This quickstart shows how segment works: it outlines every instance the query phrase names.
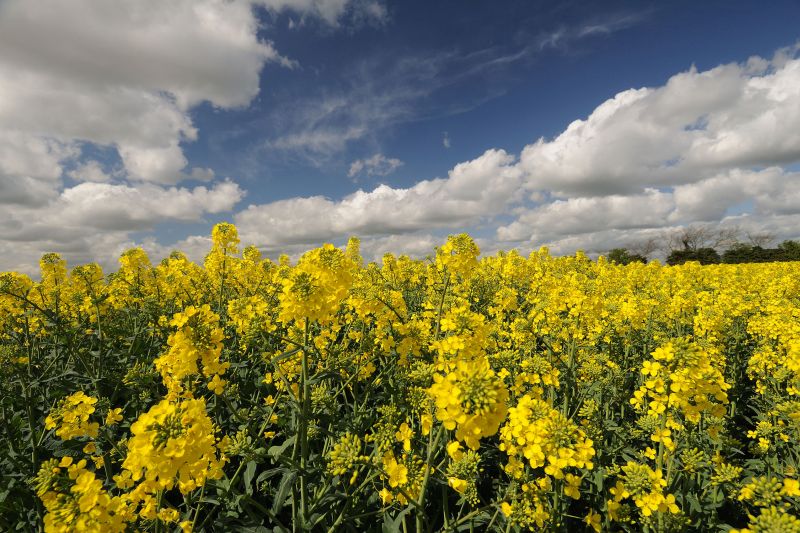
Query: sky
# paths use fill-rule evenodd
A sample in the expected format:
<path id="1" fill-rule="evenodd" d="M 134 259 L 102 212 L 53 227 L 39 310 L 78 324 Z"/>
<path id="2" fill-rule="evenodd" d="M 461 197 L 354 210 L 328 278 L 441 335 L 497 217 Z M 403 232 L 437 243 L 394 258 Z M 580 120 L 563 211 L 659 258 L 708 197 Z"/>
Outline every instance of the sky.
<path id="1" fill-rule="evenodd" d="M 739 227 L 744 233 L 773 235 L 776 242 L 800 237 L 800 17 L 800 3 L 793 1 L 644 1 L 134 0 L 0 0 L 0 269 L 34 273 L 42 253 L 59 252 L 72 266 L 94 261 L 113 271 L 121 251 L 141 245 L 155 262 L 177 248 L 199 261 L 209 248 L 211 227 L 222 220 L 236 223 L 243 245 L 255 244 L 267 255 L 296 254 L 325 242 L 344 243 L 351 234 L 361 238 L 364 257 L 378 260 L 386 251 L 424 257 L 453 233 L 470 232 L 485 254 L 514 248 L 526 253 L 546 244 L 556 254 L 605 252 L 694 224 Z"/>

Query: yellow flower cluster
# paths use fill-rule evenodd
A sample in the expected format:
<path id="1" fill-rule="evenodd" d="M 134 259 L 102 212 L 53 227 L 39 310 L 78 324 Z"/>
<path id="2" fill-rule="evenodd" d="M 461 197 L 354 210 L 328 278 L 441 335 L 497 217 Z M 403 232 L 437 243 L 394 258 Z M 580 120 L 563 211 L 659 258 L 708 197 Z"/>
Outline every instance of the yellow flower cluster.
<path id="1" fill-rule="evenodd" d="M 695 424 L 699 422 L 702 415 L 706 413 L 719 418 L 725 415 L 725 406 L 728 402 L 727 391 L 730 387 L 725 381 L 721 370 L 707 351 L 694 344 L 679 341 L 666 343 L 652 353 L 653 359 L 644 362 L 640 373 L 644 376 L 644 382 L 630 401 L 634 406 L 652 416 L 660 415 L 669 409 L 681 413 L 687 421 Z"/>
<path id="2" fill-rule="evenodd" d="M 89 422 L 89 418 L 95 411 L 96 398 L 79 391 L 61 400 L 45 419 L 45 429 L 56 429 L 56 435 L 64 440 L 68 440 L 80 437 L 96 438 L 99 428 L 99 422 Z"/>
<path id="3" fill-rule="evenodd" d="M 280 297 L 281 308 L 279 316 L 280 321 L 287 324 L 293 321 L 300 322 L 306 319 L 323 323 L 330 321 L 345 299 L 352 282 L 352 271 L 356 265 L 339 249 L 329 244 L 322 247 L 305 253 L 300 259 L 298 263 L 282 281 L 282 291 Z"/>
<path id="4" fill-rule="evenodd" d="M 141 498 L 176 485 L 185 494 L 204 485 L 207 480 L 220 478 L 226 459 L 221 453 L 221 445 L 216 437 L 214 425 L 206 413 L 205 399 L 200 398 L 175 401 L 164 399 L 140 416 L 131 426 L 132 436 L 128 442 L 128 453 L 122 465 L 133 482 L 141 482 L 137 488 L 137 493 Z"/>
<path id="5" fill-rule="evenodd" d="M 480 252 L 474 241 L 466 234 L 461 234 L 448 237 L 447 242 L 437 250 L 436 259 L 437 266 L 441 269 L 462 277 L 468 277 L 478 264 L 477 258 Z"/>
<path id="6" fill-rule="evenodd" d="M 592 440 L 586 437 L 585 432 L 558 411 L 552 408 L 546 401 L 526 395 L 521 398 L 516 406 L 509 408 L 508 420 L 500 431 L 501 442 L 500 449 L 508 454 L 509 460 L 505 468 L 506 472 L 514 478 L 522 477 L 526 463 L 533 469 L 544 467 L 544 473 L 556 479 L 563 479 L 565 468 L 592 469 L 595 452 Z"/>
<path id="7" fill-rule="evenodd" d="M 83 459 L 75 463 L 71 456 L 64 456 L 60 460 L 52 459 L 43 463 L 34 481 L 37 493 L 47 512 L 44 519 L 45 530 L 49 532 L 68 533 L 76 531 L 97 532 L 121 532 L 126 530 L 126 522 L 130 520 L 130 510 L 125 498 L 110 495 L 103 487 L 102 481 L 86 468 L 87 461 Z"/>
<path id="8" fill-rule="evenodd" d="M 428 390 L 436 406 L 436 416 L 448 430 L 456 430 L 456 438 L 475 451 L 479 448 L 481 439 L 495 434 L 506 415 L 508 392 L 503 382 L 490 367 L 487 359 L 484 357 L 471 360 L 457 360 L 454 370 L 444 375 L 434 373 L 434 382 Z"/>
<path id="9" fill-rule="evenodd" d="M 244 337 L 243 349 L 247 347 L 247 341 L 250 337 L 254 337 L 259 331 L 270 331 L 274 329 L 274 325 L 269 320 L 268 306 L 266 300 L 260 295 L 231 299 L 228 305 L 228 316 L 235 328 L 238 334 Z"/>
<path id="10" fill-rule="evenodd" d="M 424 467 L 420 458 L 412 454 L 403 453 L 399 460 L 390 450 L 382 456 L 383 479 L 389 486 L 389 490 L 385 487 L 378 493 L 384 505 L 396 503 L 402 506 L 406 505 L 410 499 L 415 501 L 419 496 L 424 476 Z"/>
<path id="11" fill-rule="evenodd" d="M 675 514 L 680 512 L 673 494 L 663 494 L 667 483 L 661 470 L 654 470 L 646 465 L 630 461 L 622 469 L 622 474 L 614 487 L 610 490 L 615 500 L 607 502 L 610 509 L 616 509 L 621 501 L 627 498 L 631 498 L 640 510 L 643 516 L 648 517 L 655 513 L 671 513 Z"/>
<path id="12" fill-rule="evenodd" d="M 511 502 L 503 501 L 499 507 L 510 524 L 531 530 L 542 529 L 551 516 L 548 504 L 548 495 L 552 490 L 552 482 L 550 477 L 541 477 L 534 482 L 521 484 L 518 491 L 510 496 Z"/>
<path id="13" fill-rule="evenodd" d="M 191 306 L 174 315 L 169 324 L 178 329 L 168 338 L 169 351 L 155 360 L 156 369 L 161 373 L 164 383 L 171 394 L 178 395 L 184 388 L 182 383 L 186 378 L 199 373 L 198 362 L 205 377 L 213 377 L 208 387 L 218 394 L 221 393 L 225 382 L 218 377 L 225 373 L 230 363 L 220 363 L 220 357 L 222 350 L 223 330 L 219 326 L 219 316 L 211 311 L 208 304 L 198 307 Z"/>
<path id="14" fill-rule="evenodd" d="M 358 473 L 357 467 L 366 463 L 369 461 L 369 457 L 361 454 L 362 444 L 361 439 L 356 435 L 349 433 L 345 433 L 333 447 L 328 454 L 328 468 L 331 474 L 341 476 L 351 472 L 350 482 L 351 485 L 355 483 Z"/>

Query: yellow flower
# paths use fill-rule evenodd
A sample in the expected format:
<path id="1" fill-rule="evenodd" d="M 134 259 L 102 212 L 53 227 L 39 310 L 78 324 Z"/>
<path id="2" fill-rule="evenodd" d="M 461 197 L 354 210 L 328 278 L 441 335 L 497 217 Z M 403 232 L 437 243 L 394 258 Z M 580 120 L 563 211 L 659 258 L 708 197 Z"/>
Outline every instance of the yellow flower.
<path id="1" fill-rule="evenodd" d="M 590 509 L 589 512 L 584 519 L 584 522 L 590 527 L 597 533 L 600 533 L 601 529 L 601 517 L 599 513 L 595 513 L 594 511 Z"/>
<path id="2" fill-rule="evenodd" d="M 434 384 L 427 390 L 437 407 L 436 416 L 448 430 L 456 429 L 456 438 L 473 450 L 478 450 L 480 438 L 491 436 L 496 433 L 507 412 L 506 401 L 508 397 L 508 392 L 503 382 L 491 368 L 487 358 L 485 356 L 470 361 L 458 360 L 453 371 L 446 375 L 434 374 Z"/>
<path id="3" fill-rule="evenodd" d="M 406 466 L 398 463 L 391 452 L 387 452 L 383 458 L 383 466 L 387 476 L 390 487 L 394 488 L 405 485 L 408 481 L 408 470 Z"/>
<path id="4" fill-rule="evenodd" d="M 618 512 L 621 506 L 621 504 L 616 501 L 611 500 L 607 500 L 607 511 L 609 520 L 613 521 L 617 521 L 619 518 Z"/>
<path id="5" fill-rule="evenodd" d="M 217 395 L 221 395 L 223 393 L 225 386 L 227 382 L 226 380 L 220 378 L 219 375 L 214 375 L 213 379 L 208 384 L 208 388 L 212 391 Z"/>
<path id="6" fill-rule="evenodd" d="M 468 485 L 468 481 L 458 478 L 451 477 L 447 479 L 450 487 L 460 494 L 462 494 Z"/>
<path id="7" fill-rule="evenodd" d="M 122 408 L 113 408 L 108 411 L 105 421 L 105 425 L 113 425 L 123 420 L 122 412 Z"/>
<path id="8" fill-rule="evenodd" d="M 172 508 L 163 508 L 159 510 L 157 515 L 160 520 L 164 522 L 169 523 L 176 522 L 180 516 L 180 513 L 176 509 Z"/>
<path id="9" fill-rule="evenodd" d="M 673 514 L 676 514 L 680 512 L 680 510 L 676 503 L 675 495 L 671 494 L 668 494 L 659 505 L 659 512 L 664 512 L 668 511 Z"/>
<path id="10" fill-rule="evenodd" d="M 657 429 L 651 436 L 651 440 L 655 442 L 659 442 L 663 443 L 666 448 L 670 450 L 674 449 L 674 443 L 671 437 L 671 430 L 665 428 L 663 429 Z"/>
<path id="11" fill-rule="evenodd" d="M 423 436 L 428 436 L 432 428 L 433 422 L 433 418 L 431 414 L 426 414 L 421 417 L 421 432 Z"/>
<path id="12" fill-rule="evenodd" d="M 446 447 L 447 452 L 449 456 L 450 456 L 452 460 L 457 461 L 461 459 L 464 453 L 461 450 L 461 444 L 457 441 L 451 441 Z"/>
<path id="13" fill-rule="evenodd" d="M 566 474 L 565 478 L 567 483 L 564 486 L 564 494 L 576 500 L 580 500 L 580 487 L 582 479 L 581 477 L 571 474 Z"/>
<path id="14" fill-rule="evenodd" d="M 113 476 L 113 479 L 118 488 L 123 489 L 127 489 L 133 486 L 134 482 L 131 477 L 131 472 L 127 470 L 123 470 L 120 474 Z"/>
<path id="15" fill-rule="evenodd" d="M 785 478 L 783 481 L 782 493 L 790 497 L 795 497 L 800 496 L 800 481 L 795 479 Z"/>
<path id="16" fill-rule="evenodd" d="M 407 423 L 402 423 L 400 427 L 396 434 L 396 438 L 398 442 L 402 442 L 404 451 L 409 452 L 411 449 L 411 438 L 413 437 L 413 433 L 411 429 Z"/>
<path id="17" fill-rule="evenodd" d="M 220 479 L 225 461 L 221 456 L 220 446 L 215 437 L 215 427 L 206 412 L 205 399 L 190 399 L 177 401 L 163 400 L 141 415 L 131 426 L 132 437 L 128 440 L 128 453 L 122 465 L 123 469 L 130 471 L 132 480 L 137 481 L 144 479 L 151 484 L 154 490 L 171 489 L 177 484 L 181 493 L 185 494 L 205 484 L 207 479 Z"/>
<path id="18" fill-rule="evenodd" d="M 212 311 L 209 304 L 198 307 L 190 306 L 173 316 L 170 325 L 178 329 L 168 337 L 169 350 L 154 361 L 172 398 L 179 396 L 183 389 L 183 381 L 189 376 L 197 374 L 202 371 L 202 375 L 210 377 L 215 374 L 222 375 L 231 364 L 227 362 L 221 363 L 219 359 L 222 351 L 223 331 L 219 323 L 221 317 Z M 218 378 L 209 385 L 216 394 L 221 394 L 220 383 L 225 384 Z M 202 364 L 198 368 L 198 361 Z"/>
<path id="19" fill-rule="evenodd" d="M 87 436 L 93 438 L 98 436 L 99 424 L 95 422 L 89 422 L 89 418 L 95 411 L 96 398 L 79 391 L 61 400 L 46 418 L 45 429 L 55 429 L 57 436 L 64 440 Z"/>

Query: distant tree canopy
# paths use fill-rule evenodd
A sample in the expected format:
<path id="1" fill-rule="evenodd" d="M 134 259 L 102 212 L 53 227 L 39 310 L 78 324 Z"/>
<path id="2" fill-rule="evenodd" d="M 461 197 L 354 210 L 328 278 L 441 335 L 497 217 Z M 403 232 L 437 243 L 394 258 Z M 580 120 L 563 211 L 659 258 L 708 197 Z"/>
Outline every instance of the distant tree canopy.
<path id="1" fill-rule="evenodd" d="M 669 265 L 675 265 L 682 264 L 688 261 L 696 261 L 702 264 L 716 264 L 721 262 L 720 254 L 713 248 L 707 247 L 693 249 L 673 250 L 667 257 L 665 262 Z"/>
<path id="2" fill-rule="evenodd" d="M 666 231 L 660 235 L 652 236 L 644 242 L 610 250 L 607 255 L 608 260 L 617 264 L 626 265 L 633 262 L 646 262 L 653 252 L 660 249 L 666 256 L 666 263 L 670 265 L 682 264 L 688 261 L 696 261 L 702 264 L 800 261 L 800 241 L 786 240 L 773 249 L 768 246 L 774 241 L 774 236 L 767 233 L 759 234 L 744 232 L 737 227 L 715 227 L 711 225 L 691 225 L 675 231 Z"/>
<path id="3" fill-rule="evenodd" d="M 647 263 L 647 257 L 640 254 L 631 252 L 625 248 L 614 248 L 608 252 L 607 259 L 612 262 L 622 265 L 626 265 L 635 262 Z"/>
<path id="4" fill-rule="evenodd" d="M 794 241 L 785 241 L 776 248 L 764 248 L 760 246 L 756 246 L 741 244 L 732 247 L 725 251 L 722 256 L 722 262 L 727 263 L 779 262 L 782 261 L 800 261 L 800 242 Z"/>

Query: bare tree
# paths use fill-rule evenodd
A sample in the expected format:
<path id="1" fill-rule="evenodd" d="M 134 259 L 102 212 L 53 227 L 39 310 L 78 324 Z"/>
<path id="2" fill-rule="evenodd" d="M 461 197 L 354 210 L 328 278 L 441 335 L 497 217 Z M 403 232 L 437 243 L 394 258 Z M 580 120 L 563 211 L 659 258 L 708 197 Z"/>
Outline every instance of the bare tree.
<path id="1" fill-rule="evenodd" d="M 774 242 L 775 239 L 775 235 L 767 232 L 760 233 L 756 233 L 748 231 L 744 234 L 751 245 L 751 246 L 765 248 Z"/>
<path id="2" fill-rule="evenodd" d="M 710 225 L 692 224 L 667 233 L 662 241 L 662 247 L 666 246 L 667 253 L 677 250 L 683 250 L 696 251 L 701 248 L 728 248 L 734 245 L 740 241 L 741 230 L 738 226 L 714 227 Z"/>
<path id="3" fill-rule="evenodd" d="M 628 244 L 626 247 L 630 252 L 647 258 L 651 258 L 652 254 L 660 248 L 659 240 L 660 241 L 659 237 L 652 236 L 646 239 Z"/>

